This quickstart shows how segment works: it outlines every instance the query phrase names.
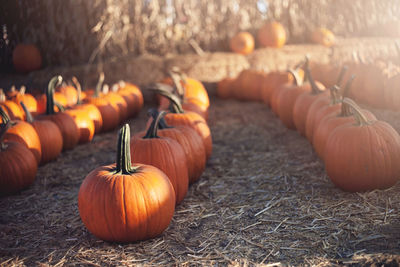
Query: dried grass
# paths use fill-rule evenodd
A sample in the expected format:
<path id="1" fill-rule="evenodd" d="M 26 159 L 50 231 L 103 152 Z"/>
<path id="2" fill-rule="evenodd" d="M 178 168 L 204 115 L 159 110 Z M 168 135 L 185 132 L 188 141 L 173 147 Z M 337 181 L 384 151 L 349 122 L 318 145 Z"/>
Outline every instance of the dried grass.
<path id="1" fill-rule="evenodd" d="M 136 55 L 148 53 L 163 55 L 170 53 L 182 53 L 193 52 L 192 42 L 194 41 L 205 51 L 228 51 L 227 40 L 240 30 L 247 30 L 254 34 L 266 19 L 274 19 L 284 23 L 291 42 L 303 42 L 308 39 L 310 30 L 318 26 L 326 26 L 342 37 L 362 36 L 374 34 L 385 35 L 381 27 L 377 32 L 370 28 L 400 18 L 400 10 L 397 0 L 320 0 L 250 0 L 213 1 L 201 0 L 173 0 L 169 1 L 157 0 L 150 1 L 136 0 L 85 0 L 65 1 L 22 0 L 18 1 L 6 1 L 0 8 L 0 16 L 4 18 L 13 42 L 32 42 L 37 44 L 44 53 L 47 65 L 74 65 L 102 61 L 112 56 L 132 54 Z"/>
<path id="2" fill-rule="evenodd" d="M 201 179 L 190 187 L 187 197 L 177 208 L 171 225 L 160 237 L 147 241 L 129 244 L 114 244 L 98 240 L 87 231 L 80 220 L 77 205 L 77 194 L 81 182 L 87 173 L 97 166 L 114 162 L 116 131 L 96 136 L 91 144 L 83 145 L 65 153 L 56 161 L 41 167 L 34 185 L 20 194 L 0 199 L 0 265 L 8 266 L 35 265 L 91 265 L 95 266 L 120 265 L 222 265 L 245 266 L 258 264 L 268 266 L 309 265 L 313 266 L 391 264 L 400 262 L 399 244 L 400 236 L 400 183 L 387 190 L 380 190 L 364 193 L 346 193 L 333 186 L 326 175 L 323 164 L 317 157 L 309 143 L 296 132 L 286 129 L 264 104 L 220 100 L 213 98 L 210 113 L 210 126 L 212 131 L 214 148 L 213 154 Z M 143 111 L 139 118 L 129 122 L 134 131 L 142 130 L 147 119 Z"/>

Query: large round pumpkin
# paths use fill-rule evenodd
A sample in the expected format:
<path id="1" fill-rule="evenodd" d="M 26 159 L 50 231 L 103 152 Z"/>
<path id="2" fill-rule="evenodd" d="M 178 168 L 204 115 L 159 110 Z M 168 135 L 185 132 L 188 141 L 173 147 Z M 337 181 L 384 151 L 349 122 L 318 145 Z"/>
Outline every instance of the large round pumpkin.
<path id="1" fill-rule="evenodd" d="M 345 191 L 358 192 L 377 189 L 385 189 L 394 185 L 400 179 L 400 135 L 388 123 L 378 120 L 372 121 L 368 120 L 357 105 L 349 99 L 345 99 L 344 102 L 349 103 L 352 107 L 356 123 L 349 123 L 336 128 L 329 136 L 326 143 L 324 154 L 324 159 L 327 173 L 332 182 L 337 186 Z"/>
<path id="2" fill-rule="evenodd" d="M 170 224 L 175 208 L 175 192 L 167 176 L 157 168 L 149 165 L 139 164 L 131 164 L 130 151 L 130 133 L 129 126 L 125 125 L 119 132 L 117 159 L 116 164 L 98 167 L 87 175 L 81 185 L 78 196 L 78 204 L 80 216 L 87 229 L 98 238 L 108 241 L 117 242 L 131 242 L 153 238 L 161 234 Z"/>

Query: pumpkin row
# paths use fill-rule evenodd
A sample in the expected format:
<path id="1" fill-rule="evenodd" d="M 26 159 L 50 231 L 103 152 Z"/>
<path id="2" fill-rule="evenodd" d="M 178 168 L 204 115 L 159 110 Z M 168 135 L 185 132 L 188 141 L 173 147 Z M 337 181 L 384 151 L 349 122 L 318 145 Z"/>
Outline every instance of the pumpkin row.
<path id="1" fill-rule="evenodd" d="M 115 129 L 119 124 L 129 118 L 137 115 L 143 104 L 143 97 L 139 88 L 132 84 L 120 82 L 115 87 L 116 89 L 108 93 L 104 91 L 99 93 L 105 76 L 101 75 L 96 90 L 88 90 L 82 93 L 79 82 L 74 78 L 76 88 L 62 84 L 62 76 L 56 76 L 51 79 L 45 94 L 36 98 L 29 94 L 25 93 L 23 87 L 21 91 L 11 90 L 6 100 L 4 93 L 1 94 L 3 99 L 0 103 L 1 142 L 0 157 L 1 166 L 0 175 L 0 195 L 12 194 L 30 185 L 36 177 L 37 166 L 56 159 L 62 151 L 72 149 L 79 143 L 90 142 L 93 138 L 94 134 Z M 25 163 L 20 167 L 16 168 L 8 162 Z"/>
<path id="2" fill-rule="evenodd" d="M 176 206 L 183 200 L 188 190 L 188 185 L 198 180 L 205 168 L 206 162 L 212 152 L 212 140 L 210 130 L 205 119 L 196 112 L 185 110 L 182 103 L 192 99 L 202 100 L 209 103 L 208 95 L 201 83 L 197 83 L 198 89 L 188 84 L 188 78 L 181 79 L 173 73 L 170 78 L 176 82 L 174 87 L 167 85 L 172 83 L 171 79 L 164 80 L 165 84 L 160 83 L 149 86 L 148 89 L 156 92 L 159 97 L 159 108 L 149 110 L 150 117 L 147 123 L 147 129 L 130 136 L 129 124 L 122 127 L 118 137 L 116 163 L 111 165 L 99 167 L 89 173 L 83 181 L 79 191 L 78 200 L 78 205 L 81 218 L 87 229 L 95 236 L 106 241 L 121 242 L 132 242 L 156 237 L 164 231 L 170 223 Z M 208 106 L 202 105 L 207 114 Z M 165 109 L 169 110 L 168 114 Z"/>
<path id="3" fill-rule="evenodd" d="M 219 82 L 217 92 L 220 97 L 234 96 L 240 99 L 251 100 L 257 100 L 262 99 L 280 119 L 284 125 L 290 129 L 296 130 L 310 141 L 318 155 L 324 160 L 327 173 L 332 182 L 343 190 L 357 192 L 392 187 L 400 178 L 400 136 L 392 126 L 385 122 L 377 120 L 371 112 L 361 109 L 354 101 L 347 97 L 355 76 L 349 77 L 345 85 L 341 86 L 345 76 L 347 68 L 342 68 L 336 79 L 335 85 L 327 88 L 321 83 L 313 79 L 307 59 L 304 70 L 298 66 L 293 70 L 286 72 L 273 72 L 266 74 L 253 71 L 247 71 L 235 79 L 228 78 Z M 303 83 L 304 74 L 308 81 Z M 248 77 L 259 77 L 253 79 Z"/>

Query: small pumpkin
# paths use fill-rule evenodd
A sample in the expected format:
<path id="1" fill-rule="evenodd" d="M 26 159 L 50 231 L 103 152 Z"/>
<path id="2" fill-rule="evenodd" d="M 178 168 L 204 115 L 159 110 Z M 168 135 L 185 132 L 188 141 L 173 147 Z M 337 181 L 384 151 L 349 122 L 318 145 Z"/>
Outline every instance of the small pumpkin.
<path id="1" fill-rule="evenodd" d="M 57 125 L 53 122 L 49 120 L 34 120 L 31 114 L 22 101 L 21 104 L 26 114 L 26 121 L 33 126 L 38 136 L 40 141 L 41 151 L 40 166 L 46 163 L 56 159 L 60 154 L 62 150 L 63 146 L 63 138 L 60 130 Z"/>
<path id="2" fill-rule="evenodd" d="M 21 143 L 27 147 L 31 151 L 35 158 L 38 164 L 40 163 L 42 151 L 41 150 L 41 145 L 39 137 L 37 133 L 33 127 L 27 122 L 19 120 L 11 121 L 8 116 L 0 106 L 0 117 L 2 118 L 3 124 L 10 122 L 10 127 L 4 135 L 4 140 L 8 140 Z"/>
<path id="3" fill-rule="evenodd" d="M 377 120 L 372 121 L 368 120 L 361 110 L 352 100 L 347 98 L 342 101 L 351 106 L 356 123 L 349 123 L 338 127 L 333 130 L 327 139 L 324 154 L 325 165 L 328 176 L 335 185 L 346 191 L 359 192 L 377 189 L 385 189 L 394 185 L 400 179 L 400 138 L 399 134 L 388 123 Z"/>
<path id="4" fill-rule="evenodd" d="M 286 42 L 286 33 L 285 29 L 282 24 L 276 21 L 272 21 L 264 24 L 258 31 L 257 38 L 259 43 L 261 47 L 271 47 L 280 48 L 284 46 Z"/>
<path id="5" fill-rule="evenodd" d="M 11 92 L 12 90 L 10 97 L 9 95 L 10 100 L 14 101 L 15 103 L 19 105 L 21 101 L 22 102 L 23 102 L 30 112 L 37 112 L 37 101 L 33 95 L 26 93 L 26 87 L 24 86 L 20 86 L 22 87 L 18 90 L 17 91 L 13 85 Z"/>
<path id="6" fill-rule="evenodd" d="M 104 240 L 114 242 L 131 242 L 153 238 L 161 234 L 170 224 L 175 208 L 175 192 L 167 176 L 161 171 L 153 166 L 135 163 L 131 164 L 130 139 L 129 125 L 125 124 L 119 132 L 116 164 L 98 167 L 87 175 L 80 186 L 78 197 L 78 206 L 81 219 L 88 230 L 97 237 Z"/>
<path id="7" fill-rule="evenodd" d="M 176 197 L 176 204 L 179 204 L 183 200 L 187 193 L 189 181 L 187 159 L 184 151 L 181 145 L 176 141 L 170 138 L 158 136 L 158 130 L 159 120 L 166 114 L 162 110 L 154 121 L 153 119 L 144 136 L 142 132 L 137 133 L 132 139 L 130 148 L 132 152 L 132 161 L 137 163 L 148 164 L 157 167 L 167 175 L 171 182 L 174 188 Z"/>
<path id="8" fill-rule="evenodd" d="M 14 49 L 12 55 L 12 60 L 15 68 L 17 72 L 24 73 L 25 73 L 40 69 L 42 65 L 42 57 L 40 52 L 37 46 L 33 44 L 17 44 Z"/>
<path id="9" fill-rule="evenodd" d="M 65 106 L 72 106 L 76 104 L 78 100 L 78 94 L 77 90 L 73 85 L 67 84 L 63 84 L 63 85 L 57 88 L 57 92 L 58 92 L 64 95 L 67 101 Z"/>
<path id="10" fill-rule="evenodd" d="M 46 113 L 36 117 L 37 120 L 49 120 L 55 123 L 60 130 L 63 138 L 63 150 L 68 150 L 74 148 L 78 144 L 80 135 L 79 130 L 74 120 L 71 116 L 66 113 L 62 112 L 55 112 L 54 107 L 54 95 L 55 87 L 59 86 L 62 82 L 62 76 L 54 76 L 49 82 L 48 87 L 46 91 Z"/>
<path id="11" fill-rule="evenodd" d="M 144 101 L 143 99 L 143 95 L 139 87 L 131 83 L 120 81 L 118 84 L 118 94 L 119 94 L 123 97 L 127 104 L 128 108 L 128 117 L 136 117 L 139 113 L 143 106 Z"/>
<path id="12" fill-rule="evenodd" d="M 37 170 L 37 162 L 31 151 L 24 145 L 18 142 L 10 141 L 4 141 L 4 135 L 11 126 L 11 122 L 9 121 L 0 125 L 0 196 L 9 195 L 17 192 L 27 187 L 33 183 L 35 179 Z"/>
<path id="13" fill-rule="evenodd" d="M 163 117 L 161 117 L 158 124 L 158 135 L 164 137 L 168 137 L 178 142 L 182 147 L 185 153 L 188 165 L 189 183 L 194 183 L 199 179 L 205 168 L 206 162 L 206 154 L 202 139 L 195 130 L 189 127 L 183 126 L 169 126 L 165 121 Z M 149 112 L 153 119 L 153 121 L 156 120 L 160 113 L 155 109 L 151 109 Z"/>
<path id="14" fill-rule="evenodd" d="M 7 100 L 3 90 L 1 88 L 0 91 L 0 105 L 10 118 L 12 120 L 24 120 L 25 118 L 22 108 L 16 103 L 14 101 L 8 100 Z"/>
<path id="15" fill-rule="evenodd" d="M 248 32 L 239 32 L 231 38 L 229 43 L 231 51 L 235 53 L 246 55 L 252 53 L 254 49 L 254 39 L 252 35 Z"/>
<path id="16" fill-rule="evenodd" d="M 202 137 L 206 152 L 207 161 L 211 155 L 212 151 L 212 139 L 211 132 L 204 118 L 197 113 L 188 111 L 188 112 L 184 111 L 178 97 L 168 91 L 168 89 L 165 89 L 166 85 L 160 84 L 152 84 L 147 90 L 152 90 L 161 95 L 168 98 L 171 103 L 171 107 L 170 111 L 165 117 L 166 122 L 170 125 L 174 126 L 179 125 L 187 126 L 192 128 Z"/>
<path id="17" fill-rule="evenodd" d="M 311 36 L 310 38 L 313 43 L 322 45 L 328 47 L 330 47 L 334 45 L 335 43 L 335 36 L 333 33 L 333 32 L 326 28 L 322 27 L 318 27 L 312 31 Z"/>

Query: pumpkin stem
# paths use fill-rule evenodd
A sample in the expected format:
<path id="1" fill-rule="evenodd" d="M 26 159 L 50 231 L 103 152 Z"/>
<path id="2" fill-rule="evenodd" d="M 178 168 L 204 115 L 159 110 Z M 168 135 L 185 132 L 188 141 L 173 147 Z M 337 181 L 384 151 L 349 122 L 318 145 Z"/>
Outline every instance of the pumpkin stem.
<path id="1" fill-rule="evenodd" d="M 6 101 L 6 97 L 4 92 L 3 89 L 0 88 L 0 102 L 5 102 Z"/>
<path id="2" fill-rule="evenodd" d="M 10 117 L 8 115 L 2 107 L 0 107 L 0 116 L 2 119 L 2 124 L 5 124 L 9 122 L 10 121 Z"/>
<path id="3" fill-rule="evenodd" d="M 24 111 L 26 115 L 26 121 L 29 123 L 33 123 L 34 120 L 32 115 L 28 109 L 27 108 L 25 104 L 21 101 L 20 100 L 20 104 Z"/>
<path id="4" fill-rule="evenodd" d="M 131 159 L 130 144 L 130 128 L 128 124 L 125 124 L 119 131 L 118 135 L 117 152 L 116 167 L 115 172 L 116 174 L 129 175 L 135 173 L 137 168 L 132 167 Z"/>
<path id="5" fill-rule="evenodd" d="M 178 73 L 173 71 L 169 71 L 169 76 L 170 76 L 172 80 L 174 85 L 173 89 L 174 89 L 173 91 L 177 93 L 178 96 L 182 99 L 183 99 L 185 90 L 181 83 L 182 79 L 182 78 Z"/>
<path id="6" fill-rule="evenodd" d="M 60 112 L 64 112 L 65 110 L 64 106 L 58 102 L 54 101 L 54 105 L 58 108 Z"/>
<path id="7" fill-rule="evenodd" d="M 81 85 L 78 80 L 74 75 L 71 79 L 74 86 L 77 90 L 77 98 L 76 105 L 78 105 L 82 104 L 81 97 L 82 88 Z"/>
<path id="8" fill-rule="evenodd" d="M 348 68 L 345 64 L 341 69 L 339 74 L 338 77 L 336 84 L 339 86 L 340 86 L 343 80 L 344 76 L 348 69 Z"/>
<path id="9" fill-rule="evenodd" d="M 309 66 L 309 62 L 308 58 L 306 58 L 305 67 L 305 74 L 311 86 L 312 92 L 311 90 L 311 94 L 318 94 L 322 92 L 322 90 L 320 90 L 315 82 L 315 81 L 312 76 L 311 73 Z"/>
<path id="10" fill-rule="evenodd" d="M 102 72 L 99 74 L 99 78 L 95 89 L 94 96 L 95 98 L 96 96 L 96 98 L 100 96 L 100 93 L 103 87 L 104 79 L 105 79 L 104 72 Z"/>
<path id="11" fill-rule="evenodd" d="M 354 73 L 348 80 L 346 83 L 346 84 L 343 91 L 343 97 L 347 97 L 349 94 L 351 86 L 356 76 Z"/>
<path id="12" fill-rule="evenodd" d="M 24 95 L 26 92 L 26 87 L 23 85 L 22 85 L 19 90 L 19 94 Z"/>
<path id="13" fill-rule="evenodd" d="M 339 92 L 340 88 L 336 85 L 332 86 L 329 90 L 330 90 L 331 104 L 333 105 L 341 102 L 341 100 Z"/>
<path id="14" fill-rule="evenodd" d="M 341 101 L 346 104 L 351 108 L 352 112 L 353 115 L 357 123 L 357 125 L 362 126 L 368 125 L 372 123 L 368 120 L 368 119 L 363 113 L 361 109 L 354 101 L 349 98 L 346 98 L 346 97 Z"/>
<path id="15" fill-rule="evenodd" d="M 58 76 L 54 76 L 49 82 L 48 87 L 46 91 L 46 114 L 49 115 L 53 114 L 55 113 L 54 108 L 54 94 L 55 88 L 61 84 L 62 82 L 62 78 L 59 74 Z"/>
<path id="16" fill-rule="evenodd" d="M 298 72 L 298 69 L 292 70 L 293 69 L 290 69 L 286 71 L 288 72 L 293 76 L 294 80 L 294 85 L 296 86 L 300 86 L 302 83 L 301 79 Z"/>
<path id="17" fill-rule="evenodd" d="M 162 116 L 159 121 L 158 125 L 158 129 L 163 129 L 174 128 L 171 126 L 169 126 L 165 120 L 166 119 Z M 150 110 L 149 108 L 148 115 L 150 116 L 154 119 L 152 120 L 156 120 L 159 115 L 159 111 L 157 109 L 153 108 L 151 108 Z"/>
<path id="18" fill-rule="evenodd" d="M 143 139 L 160 138 L 157 136 L 157 132 L 159 127 L 159 123 L 161 119 L 167 113 L 164 111 L 159 111 L 155 119 L 153 117 L 153 120 L 149 128 L 146 133 L 146 134 L 143 138 Z"/>
<path id="19" fill-rule="evenodd" d="M 157 83 L 150 85 L 147 89 L 159 94 L 169 99 L 171 103 L 171 112 L 174 113 L 184 113 L 184 111 L 182 107 L 181 100 L 175 95 L 169 91 L 170 86 L 168 85 Z"/>
<path id="20" fill-rule="evenodd" d="M 5 149 L 6 147 L 4 143 L 3 142 L 5 134 L 9 128 L 13 125 L 11 121 L 6 121 L 8 122 L 4 123 L 4 120 L 2 124 L 0 124 L 0 151 Z"/>

